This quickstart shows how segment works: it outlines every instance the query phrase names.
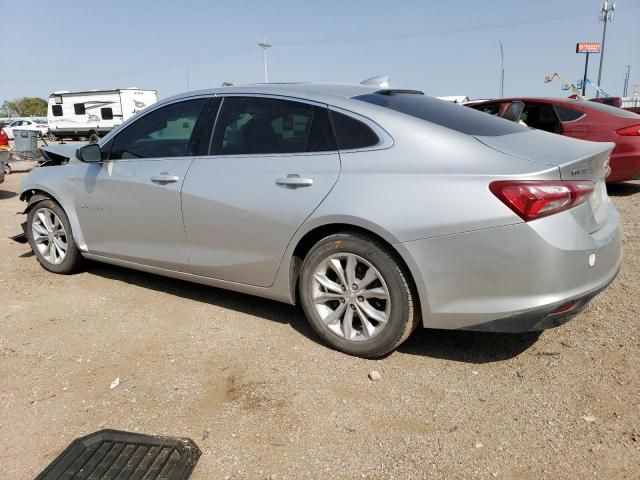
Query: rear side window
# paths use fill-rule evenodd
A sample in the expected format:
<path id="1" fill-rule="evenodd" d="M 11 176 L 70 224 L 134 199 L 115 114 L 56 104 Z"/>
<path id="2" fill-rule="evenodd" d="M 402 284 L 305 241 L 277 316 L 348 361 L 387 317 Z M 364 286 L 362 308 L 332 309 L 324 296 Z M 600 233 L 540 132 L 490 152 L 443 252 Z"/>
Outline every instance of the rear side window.
<path id="1" fill-rule="evenodd" d="M 331 117 L 335 131 L 337 143 L 340 150 L 367 148 L 379 144 L 379 137 L 365 124 L 349 116 L 333 111 L 331 111 Z"/>
<path id="2" fill-rule="evenodd" d="M 216 123 L 213 141 L 213 153 L 219 155 L 277 154 L 282 153 L 301 153 L 337 150 L 331 130 L 327 108 L 286 100 L 252 97 L 226 97 L 223 101 Z"/>
<path id="3" fill-rule="evenodd" d="M 52 105 L 52 112 L 53 116 L 61 116 L 63 115 L 62 106 L 60 105 Z"/>
<path id="4" fill-rule="evenodd" d="M 555 108 L 559 118 L 563 122 L 567 122 L 574 121 L 584 116 L 586 114 L 583 112 L 563 107 L 557 106 Z"/>
<path id="5" fill-rule="evenodd" d="M 109 120 L 113 119 L 113 112 L 111 107 L 107 107 L 105 108 L 101 108 L 101 115 L 102 119 L 107 120 Z"/>
<path id="6" fill-rule="evenodd" d="M 76 115 L 84 115 L 86 112 L 84 103 L 77 103 L 75 104 L 74 105 L 74 110 Z"/>
<path id="7" fill-rule="evenodd" d="M 493 116 L 486 115 L 481 112 L 453 103 L 422 95 L 412 94 L 395 94 L 373 93 L 355 97 L 353 98 L 394 110 L 468 135 L 487 136 L 498 136 L 527 131 L 527 127 Z"/>

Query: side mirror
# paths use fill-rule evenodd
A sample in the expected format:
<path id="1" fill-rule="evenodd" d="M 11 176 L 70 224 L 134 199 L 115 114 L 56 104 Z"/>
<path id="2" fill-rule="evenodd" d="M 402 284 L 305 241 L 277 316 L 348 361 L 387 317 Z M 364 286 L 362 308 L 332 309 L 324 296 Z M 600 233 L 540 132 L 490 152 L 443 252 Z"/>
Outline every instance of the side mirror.
<path id="1" fill-rule="evenodd" d="M 100 148 L 97 144 L 89 144 L 84 146 L 77 150 L 76 156 L 83 162 L 88 163 L 96 163 L 102 161 L 102 154 Z"/>

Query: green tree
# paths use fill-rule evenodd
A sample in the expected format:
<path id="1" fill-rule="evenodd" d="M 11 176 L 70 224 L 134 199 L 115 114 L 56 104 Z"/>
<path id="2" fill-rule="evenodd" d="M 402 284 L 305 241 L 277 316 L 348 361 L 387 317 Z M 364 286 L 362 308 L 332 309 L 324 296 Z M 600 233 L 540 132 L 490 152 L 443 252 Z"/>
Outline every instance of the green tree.
<path id="1" fill-rule="evenodd" d="M 0 108 L 0 111 L 3 115 L 15 117 L 28 117 L 47 116 L 47 101 L 44 99 L 36 97 L 23 97 L 10 101 L 5 101 Z"/>

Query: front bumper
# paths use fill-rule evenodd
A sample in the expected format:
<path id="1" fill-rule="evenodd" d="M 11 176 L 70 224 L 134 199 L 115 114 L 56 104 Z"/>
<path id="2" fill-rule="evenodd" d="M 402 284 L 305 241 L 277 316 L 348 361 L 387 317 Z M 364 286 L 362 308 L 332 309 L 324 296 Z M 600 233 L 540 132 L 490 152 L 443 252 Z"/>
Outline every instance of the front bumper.
<path id="1" fill-rule="evenodd" d="M 617 275 L 622 260 L 620 222 L 619 214 L 608 201 L 607 221 L 598 231 L 587 234 L 572 213 L 568 211 L 532 222 L 408 242 L 394 245 L 410 267 L 420 298 L 424 328 L 484 330 L 504 332 L 521 332 L 549 328 L 563 323 L 583 309 L 592 298 L 607 287 Z M 576 302 L 571 309 L 556 314 L 552 312 L 571 302 Z"/>

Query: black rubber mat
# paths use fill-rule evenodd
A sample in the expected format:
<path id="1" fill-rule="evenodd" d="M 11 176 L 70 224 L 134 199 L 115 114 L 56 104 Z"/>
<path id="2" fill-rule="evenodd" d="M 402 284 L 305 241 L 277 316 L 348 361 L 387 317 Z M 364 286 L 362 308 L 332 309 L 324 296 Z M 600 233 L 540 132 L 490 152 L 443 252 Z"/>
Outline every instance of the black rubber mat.
<path id="1" fill-rule="evenodd" d="M 35 480 L 69 480 L 73 479 L 96 480 L 150 480 L 154 479 L 173 480 L 185 480 L 189 478 L 201 454 L 200 450 L 192 440 L 183 438 L 161 437 L 111 430 L 103 430 L 75 440 L 38 476 Z"/>

